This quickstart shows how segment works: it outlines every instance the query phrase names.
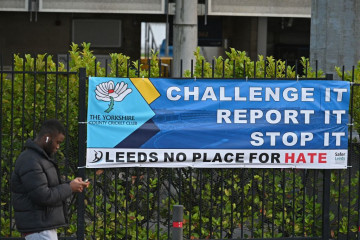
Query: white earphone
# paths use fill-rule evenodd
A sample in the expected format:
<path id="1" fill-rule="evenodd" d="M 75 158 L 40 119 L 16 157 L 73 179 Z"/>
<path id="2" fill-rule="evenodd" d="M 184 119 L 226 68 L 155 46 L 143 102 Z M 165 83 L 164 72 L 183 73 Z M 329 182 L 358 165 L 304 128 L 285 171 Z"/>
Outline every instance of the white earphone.
<path id="1" fill-rule="evenodd" d="M 46 137 L 46 143 L 48 143 L 49 139 L 49 137 Z"/>

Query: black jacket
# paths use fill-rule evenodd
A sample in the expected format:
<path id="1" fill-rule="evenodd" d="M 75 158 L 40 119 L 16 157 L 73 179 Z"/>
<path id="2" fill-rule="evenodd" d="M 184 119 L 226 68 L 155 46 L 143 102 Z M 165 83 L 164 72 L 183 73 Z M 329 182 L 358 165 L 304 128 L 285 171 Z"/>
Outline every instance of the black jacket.
<path id="1" fill-rule="evenodd" d="M 45 230 L 58 228 L 67 224 L 65 201 L 72 193 L 69 183 L 61 183 L 58 168 L 56 164 L 46 153 L 41 147 L 31 140 L 28 140 L 25 145 L 26 149 L 22 152 L 16 161 L 14 171 L 12 174 L 11 181 L 13 206 L 15 211 L 15 221 L 17 228 L 20 232 L 35 232 Z"/>

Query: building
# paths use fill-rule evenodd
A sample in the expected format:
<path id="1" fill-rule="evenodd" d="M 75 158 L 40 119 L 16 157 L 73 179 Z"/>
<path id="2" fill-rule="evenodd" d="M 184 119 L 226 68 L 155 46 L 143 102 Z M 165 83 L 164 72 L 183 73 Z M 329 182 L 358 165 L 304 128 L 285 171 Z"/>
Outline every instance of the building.
<path id="1" fill-rule="evenodd" d="M 129 56 L 133 59 L 138 59 L 141 55 L 141 23 L 149 23 L 156 22 L 169 23 L 168 38 L 170 46 L 172 41 L 172 29 L 171 25 L 175 9 L 175 0 L 76 0 L 72 1 L 50 0 L 0 0 L 0 49 L 5 65 L 11 65 L 11 53 L 33 53 L 66 54 L 71 43 L 90 42 L 94 53 L 100 57 L 106 57 L 108 53 L 119 52 Z M 256 0 L 198 0 L 198 45 L 202 48 L 204 56 L 208 59 L 221 55 L 230 47 L 247 52 L 252 59 L 256 59 L 258 54 L 271 55 L 277 58 L 286 59 L 291 63 L 303 56 L 309 57 L 310 35 L 311 0 Z"/>

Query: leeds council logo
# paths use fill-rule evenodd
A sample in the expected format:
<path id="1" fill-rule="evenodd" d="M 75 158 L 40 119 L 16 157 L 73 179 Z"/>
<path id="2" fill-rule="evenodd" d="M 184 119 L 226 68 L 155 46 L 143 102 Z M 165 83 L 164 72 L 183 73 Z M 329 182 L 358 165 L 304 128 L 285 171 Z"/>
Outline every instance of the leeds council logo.
<path id="1" fill-rule="evenodd" d="M 128 86 L 125 82 L 117 83 L 116 86 L 115 86 L 113 81 L 107 81 L 109 82 L 104 82 L 97 85 L 95 90 L 96 98 L 96 99 L 101 101 L 110 102 L 108 109 L 105 110 L 106 113 L 109 113 L 114 107 L 114 101 L 119 102 L 123 100 L 126 96 L 132 92 L 132 89 L 128 88 Z"/>
<path id="2" fill-rule="evenodd" d="M 102 151 L 95 151 L 94 149 L 95 155 L 93 161 L 90 163 L 97 163 L 98 162 L 102 159 L 103 155 Z"/>

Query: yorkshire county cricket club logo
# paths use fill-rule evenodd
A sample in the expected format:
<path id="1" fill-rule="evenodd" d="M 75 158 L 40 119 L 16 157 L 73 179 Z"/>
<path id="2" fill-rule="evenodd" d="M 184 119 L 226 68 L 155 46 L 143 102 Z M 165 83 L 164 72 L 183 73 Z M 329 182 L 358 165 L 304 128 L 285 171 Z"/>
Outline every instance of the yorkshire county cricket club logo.
<path id="1" fill-rule="evenodd" d="M 110 102 L 109 106 L 105 111 L 106 113 L 110 113 L 114 108 L 115 101 L 116 102 L 121 102 L 126 96 L 132 92 L 132 89 L 128 88 L 128 84 L 124 83 L 125 82 L 117 83 L 115 86 L 113 81 L 107 81 L 109 82 L 104 82 L 97 85 L 95 90 L 96 98 L 97 100 L 101 101 Z"/>
<path id="2" fill-rule="evenodd" d="M 88 111 L 87 116 L 88 121 L 87 128 L 87 147 L 92 149 L 87 158 L 88 163 L 99 163 L 105 160 L 105 153 L 104 148 L 131 148 L 140 146 L 159 131 L 159 129 L 152 120 L 155 114 L 150 105 L 153 102 L 160 97 L 160 94 L 151 81 L 151 79 L 145 78 L 119 78 L 89 77 Z"/>

